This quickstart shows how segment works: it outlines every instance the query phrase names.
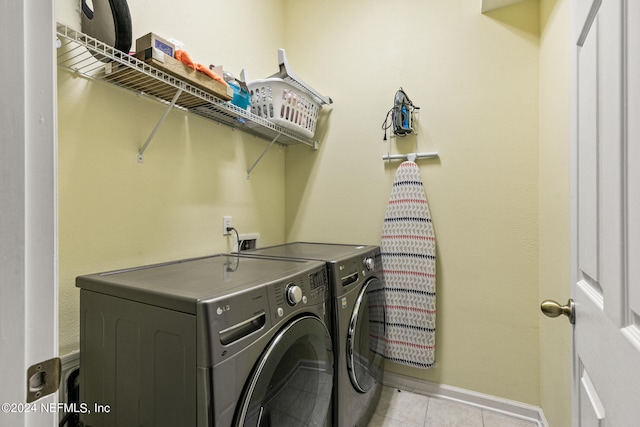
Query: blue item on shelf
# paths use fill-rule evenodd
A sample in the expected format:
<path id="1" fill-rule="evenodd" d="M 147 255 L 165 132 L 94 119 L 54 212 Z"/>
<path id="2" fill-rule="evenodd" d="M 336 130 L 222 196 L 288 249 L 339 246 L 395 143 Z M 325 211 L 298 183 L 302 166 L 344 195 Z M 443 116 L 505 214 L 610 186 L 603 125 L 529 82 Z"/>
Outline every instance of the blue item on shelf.
<path id="1" fill-rule="evenodd" d="M 233 91 L 233 97 L 231 103 L 244 110 L 248 108 L 250 104 L 250 99 L 249 92 L 234 82 L 227 82 Z"/>

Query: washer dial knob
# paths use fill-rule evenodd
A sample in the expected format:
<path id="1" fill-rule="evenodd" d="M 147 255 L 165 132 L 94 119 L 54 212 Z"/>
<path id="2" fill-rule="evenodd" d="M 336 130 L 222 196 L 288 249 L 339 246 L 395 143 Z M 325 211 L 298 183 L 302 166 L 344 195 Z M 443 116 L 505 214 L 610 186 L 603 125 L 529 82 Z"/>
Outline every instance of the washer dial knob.
<path id="1" fill-rule="evenodd" d="M 371 257 L 367 257 L 366 259 L 365 257 L 364 263 L 367 270 L 368 271 L 372 271 L 375 267 L 375 262 L 373 258 Z"/>
<path id="2" fill-rule="evenodd" d="M 290 306 L 294 306 L 298 304 L 303 298 L 302 289 L 298 286 L 292 283 L 289 283 L 286 288 L 286 295 L 287 301 Z"/>

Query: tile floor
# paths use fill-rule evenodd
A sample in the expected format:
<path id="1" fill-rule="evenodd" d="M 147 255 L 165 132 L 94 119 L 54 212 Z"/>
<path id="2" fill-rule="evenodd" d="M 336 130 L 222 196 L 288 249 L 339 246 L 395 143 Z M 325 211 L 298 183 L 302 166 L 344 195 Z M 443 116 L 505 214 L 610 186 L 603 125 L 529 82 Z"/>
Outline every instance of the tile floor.
<path id="1" fill-rule="evenodd" d="M 385 386 L 375 414 L 367 427 L 537 427 L 539 423 L 507 416 L 488 410 L 445 399 L 430 397 Z"/>

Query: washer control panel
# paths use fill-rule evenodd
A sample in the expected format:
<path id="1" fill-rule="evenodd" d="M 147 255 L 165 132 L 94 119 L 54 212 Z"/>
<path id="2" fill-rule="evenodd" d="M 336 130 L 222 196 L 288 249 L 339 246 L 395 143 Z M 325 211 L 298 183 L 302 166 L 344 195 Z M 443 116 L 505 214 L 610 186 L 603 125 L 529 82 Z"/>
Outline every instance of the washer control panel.
<path id="1" fill-rule="evenodd" d="M 328 285 L 328 275 L 324 267 L 306 274 L 300 275 L 275 285 L 273 289 L 276 305 L 274 312 L 275 318 L 280 318 L 291 312 L 309 305 L 314 305 L 323 303 L 327 301 Z"/>

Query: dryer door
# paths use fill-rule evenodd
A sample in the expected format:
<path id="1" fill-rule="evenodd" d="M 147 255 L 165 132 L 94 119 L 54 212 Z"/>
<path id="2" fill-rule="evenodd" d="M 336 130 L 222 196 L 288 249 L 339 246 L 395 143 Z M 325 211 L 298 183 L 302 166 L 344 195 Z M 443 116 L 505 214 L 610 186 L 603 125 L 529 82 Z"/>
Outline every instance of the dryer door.
<path id="1" fill-rule="evenodd" d="M 236 416 L 235 426 L 259 427 L 268 426 L 289 427 L 324 426 L 328 417 L 332 393 L 333 375 L 333 352 L 330 334 L 323 322 L 314 316 L 303 316 L 289 323 L 275 336 L 254 368 L 244 391 Z"/>
<path id="2" fill-rule="evenodd" d="M 355 389 L 363 393 L 369 391 L 376 383 L 381 381 L 382 377 L 385 345 L 384 337 L 385 319 L 384 290 L 381 280 L 372 277 L 362 288 L 354 305 L 347 334 L 347 365 L 351 381 Z"/>

